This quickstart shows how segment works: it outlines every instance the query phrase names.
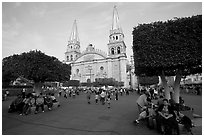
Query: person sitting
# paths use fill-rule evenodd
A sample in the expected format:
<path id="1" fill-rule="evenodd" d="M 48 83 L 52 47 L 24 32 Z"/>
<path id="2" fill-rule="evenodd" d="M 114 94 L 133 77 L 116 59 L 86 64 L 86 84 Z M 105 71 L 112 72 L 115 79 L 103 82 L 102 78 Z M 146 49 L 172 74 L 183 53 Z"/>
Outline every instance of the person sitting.
<path id="1" fill-rule="evenodd" d="M 29 115 L 27 114 L 31 112 L 32 101 L 31 103 L 32 97 L 31 93 L 30 95 L 29 93 L 24 100 L 24 104 L 22 113 L 19 115 Z"/>
<path id="2" fill-rule="evenodd" d="M 191 130 L 193 126 L 193 124 L 190 118 L 179 112 L 177 113 L 178 115 L 179 120 L 178 118 L 179 123 L 183 124 L 185 129 L 188 131 L 186 132 L 188 132 L 192 135 L 193 135 L 192 130 Z"/>
<path id="3" fill-rule="evenodd" d="M 143 107 L 141 111 L 142 111 L 139 115 L 139 117 L 134 121 L 132 122 L 139 124 L 139 121 L 143 119 L 147 119 L 147 124 L 149 128 L 150 123 L 149 123 L 155 115 L 154 104 L 152 103 L 150 98 L 147 98 L 148 105 Z"/>
<path id="4" fill-rule="evenodd" d="M 50 97 L 51 97 L 53 103 L 59 102 L 56 100 L 56 96 L 55 98 L 54 93 L 52 93 Z"/>
<path id="5" fill-rule="evenodd" d="M 50 95 L 50 93 L 48 94 L 44 97 L 44 104 L 47 105 L 49 111 L 50 109 L 51 111 L 53 104 L 52 99 Z"/>
<path id="6" fill-rule="evenodd" d="M 157 105 L 158 107 L 163 104 L 163 99 L 164 99 L 163 95 L 160 95 L 158 100 L 157 101 Z"/>
<path id="7" fill-rule="evenodd" d="M 42 110 L 43 113 L 44 111 L 44 99 L 42 95 L 42 93 L 39 93 L 41 94 L 37 97 L 36 101 L 36 105 L 35 114 L 37 114 L 39 109 L 40 106 Z"/>
<path id="8" fill-rule="evenodd" d="M 157 129 L 163 134 L 172 134 L 174 130 L 174 128 L 179 136 L 179 131 L 178 122 L 177 122 L 175 114 L 172 108 L 169 104 L 167 99 L 163 99 L 163 104 L 159 106 L 158 110 L 157 111 L 157 119 L 156 117 L 157 125 Z"/>
<path id="9" fill-rule="evenodd" d="M 141 95 L 140 95 L 136 102 L 137 102 L 137 103 L 139 114 L 142 112 L 143 107 L 147 105 L 148 103 L 147 102 L 147 98 L 150 96 L 148 91 L 146 91 Z"/>
<path id="10" fill-rule="evenodd" d="M 22 95 L 20 93 L 14 101 L 13 101 L 9 107 L 8 113 L 9 112 L 10 114 L 12 112 L 19 111 L 21 113 L 23 108 L 24 102 L 23 101 L 24 99 Z"/>

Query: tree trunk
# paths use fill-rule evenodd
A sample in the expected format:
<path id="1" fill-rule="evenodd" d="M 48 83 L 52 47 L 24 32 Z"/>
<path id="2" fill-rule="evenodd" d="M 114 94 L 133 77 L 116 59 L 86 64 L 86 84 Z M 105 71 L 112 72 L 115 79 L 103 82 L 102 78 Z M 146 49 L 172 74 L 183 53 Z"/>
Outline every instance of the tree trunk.
<path id="1" fill-rule="evenodd" d="M 169 100 L 170 98 L 170 92 L 169 87 L 166 80 L 164 73 L 164 71 L 162 71 L 162 75 L 160 76 L 162 81 L 162 84 L 164 88 L 165 98 Z"/>
<path id="2" fill-rule="evenodd" d="M 178 70 L 176 76 L 173 88 L 174 88 L 173 101 L 174 99 L 175 103 L 179 103 L 180 90 L 180 86 L 181 76 L 182 78 L 181 74 L 181 70 Z"/>
<path id="3" fill-rule="evenodd" d="M 34 87 L 34 91 L 38 94 L 42 92 L 42 85 L 44 85 L 40 82 L 35 82 Z"/>

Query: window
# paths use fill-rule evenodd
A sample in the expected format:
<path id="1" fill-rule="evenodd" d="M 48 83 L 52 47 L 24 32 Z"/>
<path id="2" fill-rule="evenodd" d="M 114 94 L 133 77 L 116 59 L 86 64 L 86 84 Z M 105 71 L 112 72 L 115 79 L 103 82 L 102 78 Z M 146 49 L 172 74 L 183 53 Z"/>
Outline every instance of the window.
<path id="1" fill-rule="evenodd" d="M 116 36 L 116 40 L 118 40 L 118 36 Z"/>
<path id="2" fill-rule="evenodd" d="M 71 62 L 73 60 L 73 56 L 71 54 L 70 58 L 71 56 Z"/>
<path id="3" fill-rule="evenodd" d="M 72 45 L 70 48 L 72 49 Z"/>
<path id="4" fill-rule="evenodd" d="M 114 48 L 111 48 L 111 54 L 114 55 Z"/>
<path id="5" fill-rule="evenodd" d="M 67 56 L 67 61 L 69 61 L 69 56 Z"/>
<path id="6" fill-rule="evenodd" d="M 115 37 L 113 35 L 113 40 L 115 40 Z"/>
<path id="7" fill-rule="evenodd" d="M 77 58 L 77 54 L 75 57 Z"/>
<path id="8" fill-rule="evenodd" d="M 120 48 L 119 46 L 117 49 L 117 53 L 120 54 L 121 53 Z"/>

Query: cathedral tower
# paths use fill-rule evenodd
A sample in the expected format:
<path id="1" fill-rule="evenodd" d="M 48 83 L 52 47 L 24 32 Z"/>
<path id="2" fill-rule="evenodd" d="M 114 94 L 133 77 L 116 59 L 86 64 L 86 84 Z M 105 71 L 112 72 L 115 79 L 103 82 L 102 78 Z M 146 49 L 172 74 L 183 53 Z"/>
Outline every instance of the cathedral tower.
<path id="1" fill-rule="evenodd" d="M 65 59 L 66 63 L 70 63 L 72 62 L 81 54 L 80 49 L 80 43 L 78 34 L 76 20 L 75 20 L 73 25 L 71 35 L 70 35 L 67 47 L 67 51 L 65 53 Z"/>
<path id="2" fill-rule="evenodd" d="M 112 58 L 116 57 L 125 56 L 126 58 L 126 46 L 124 42 L 124 35 L 122 31 L 122 29 L 119 23 L 119 18 L 116 6 L 114 6 L 113 15 L 112 24 L 109 37 L 108 49 L 108 53 L 109 57 L 114 57 Z"/>

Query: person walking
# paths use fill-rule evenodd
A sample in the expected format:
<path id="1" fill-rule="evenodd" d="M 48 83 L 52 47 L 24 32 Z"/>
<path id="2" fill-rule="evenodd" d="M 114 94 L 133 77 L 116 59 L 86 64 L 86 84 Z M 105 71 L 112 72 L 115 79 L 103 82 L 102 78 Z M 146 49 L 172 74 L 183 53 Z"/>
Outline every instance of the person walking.
<path id="1" fill-rule="evenodd" d="M 119 90 L 115 89 L 115 100 L 118 100 L 118 91 Z"/>
<path id="2" fill-rule="evenodd" d="M 87 94 L 87 98 L 88 104 L 90 104 L 91 94 L 91 88 L 89 88 L 86 93 Z"/>
<path id="3" fill-rule="evenodd" d="M 101 94 L 100 93 L 102 104 L 103 106 L 105 104 L 105 100 L 106 94 L 103 90 Z"/>
<path id="4" fill-rule="evenodd" d="M 111 98 L 111 94 L 109 93 L 108 92 L 107 99 L 108 108 L 110 108 Z"/>
<path id="5" fill-rule="evenodd" d="M 95 95 L 95 103 L 98 104 L 99 96 L 98 92 L 96 92 Z"/>

